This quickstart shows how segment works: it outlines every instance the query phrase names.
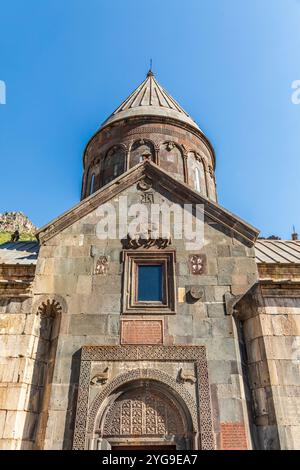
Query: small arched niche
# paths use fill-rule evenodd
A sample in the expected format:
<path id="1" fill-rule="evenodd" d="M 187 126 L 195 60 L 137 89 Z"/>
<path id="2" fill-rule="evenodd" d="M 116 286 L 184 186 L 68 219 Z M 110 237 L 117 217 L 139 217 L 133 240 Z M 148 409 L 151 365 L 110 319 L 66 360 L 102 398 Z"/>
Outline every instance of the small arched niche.
<path id="1" fill-rule="evenodd" d="M 95 436 L 98 441 L 98 449 L 103 443 L 113 450 L 126 450 L 131 448 L 140 449 L 155 448 L 159 449 L 180 450 L 193 448 L 194 433 L 191 417 L 187 408 L 170 389 L 158 381 L 141 379 L 123 385 L 107 398 L 105 408 L 101 410 L 98 416 L 95 432 Z"/>
<path id="2" fill-rule="evenodd" d="M 155 152 L 153 143 L 148 140 L 141 139 L 135 142 L 134 142 L 131 148 L 130 153 L 129 164 L 129 168 L 131 168 L 136 165 L 147 159 L 154 161 Z"/>
<path id="3" fill-rule="evenodd" d="M 124 147 L 120 146 L 114 146 L 108 151 L 104 160 L 103 168 L 102 181 L 103 186 L 107 184 L 122 174 L 125 170 L 125 165 L 126 153 Z"/>
<path id="4" fill-rule="evenodd" d="M 183 155 L 181 149 L 173 142 L 165 142 L 160 146 L 159 159 L 159 163 L 162 168 L 173 175 L 177 180 L 184 181 L 185 179 L 184 172 L 184 168 Z"/>
<path id="5" fill-rule="evenodd" d="M 187 161 L 188 171 L 188 182 L 191 187 L 202 194 L 206 196 L 207 192 L 205 173 L 203 163 L 200 156 L 193 152 L 189 152 Z"/>

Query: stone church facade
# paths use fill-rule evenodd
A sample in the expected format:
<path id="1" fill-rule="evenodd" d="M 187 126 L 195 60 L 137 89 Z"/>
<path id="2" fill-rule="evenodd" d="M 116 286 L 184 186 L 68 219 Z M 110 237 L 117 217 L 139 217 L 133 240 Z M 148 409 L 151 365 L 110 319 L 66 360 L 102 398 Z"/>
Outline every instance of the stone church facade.
<path id="1" fill-rule="evenodd" d="M 37 235 L 40 243 L 22 242 L 3 244 L 0 249 L 0 449 L 200 449 L 300 449 L 300 243 L 296 240 L 257 240 L 259 231 L 218 204 L 215 177 L 216 160 L 213 147 L 194 121 L 160 85 L 150 71 L 145 80 L 104 123 L 85 148 L 81 203 L 40 229 Z M 143 238 L 138 230 L 123 237 L 114 236 L 104 239 L 99 236 L 100 208 L 109 207 L 116 216 L 112 218 L 117 232 L 124 228 L 124 213 L 135 204 L 142 204 L 150 210 L 155 205 L 185 208 L 185 204 L 201 207 L 201 215 L 193 209 L 189 218 L 195 224 L 200 216 L 203 226 L 203 243 L 197 250 L 189 248 L 185 240 L 171 233 L 164 237 L 147 224 L 148 236 Z M 171 211 L 172 230 L 179 221 Z"/>

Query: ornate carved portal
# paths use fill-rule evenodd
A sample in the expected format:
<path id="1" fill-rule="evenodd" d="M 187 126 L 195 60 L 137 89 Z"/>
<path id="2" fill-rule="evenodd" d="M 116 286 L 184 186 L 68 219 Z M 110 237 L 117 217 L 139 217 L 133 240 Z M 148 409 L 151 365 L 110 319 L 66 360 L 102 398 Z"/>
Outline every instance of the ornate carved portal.
<path id="1" fill-rule="evenodd" d="M 171 445 L 179 449 L 214 449 L 211 408 L 205 347 L 201 346 L 124 346 L 87 346 L 82 348 L 80 380 L 73 445 L 73 449 L 82 450 L 87 448 L 106 449 L 115 446 L 140 445 L 144 446 Z M 127 361 L 136 362 L 136 366 L 124 373 L 119 373 L 100 386 L 97 394 L 90 394 L 91 387 L 96 387 L 90 384 L 92 370 L 102 368 L 104 364 L 112 364 L 113 369 Z M 174 363 L 174 375 L 178 366 L 178 374 L 184 362 L 194 368 L 195 374 L 181 374 L 181 380 L 152 365 L 167 362 Z"/>

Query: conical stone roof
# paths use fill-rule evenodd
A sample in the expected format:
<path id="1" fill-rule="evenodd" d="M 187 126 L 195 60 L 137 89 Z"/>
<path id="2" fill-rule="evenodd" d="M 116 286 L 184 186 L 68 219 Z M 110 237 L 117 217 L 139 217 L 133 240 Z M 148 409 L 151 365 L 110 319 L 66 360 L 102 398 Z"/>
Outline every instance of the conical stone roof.
<path id="1" fill-rule="evenodd" d="M 199 130 L 198 126 L 195 122 L 181 106 L 168 94 L 156 80 L 152 71 L 149 71 L 146 78 L 138 88 L 122 103 L 102 125 L 105 126 L 114 122 L 132 117 L 147 116 L 169 117 L 188 124 Z"/>

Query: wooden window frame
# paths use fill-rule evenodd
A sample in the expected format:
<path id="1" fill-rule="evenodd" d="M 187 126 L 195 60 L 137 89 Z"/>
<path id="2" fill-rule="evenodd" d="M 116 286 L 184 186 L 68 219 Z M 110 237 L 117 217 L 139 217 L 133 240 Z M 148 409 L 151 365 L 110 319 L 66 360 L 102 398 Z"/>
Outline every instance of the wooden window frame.
<path id="1" fill-rule="evenodd" d="M 153 251 L 131 251 L 123 250 L 123 257 L 124 266 L 123 279 L 123 303 L 122 314 L 159 314 L 176 314 L 176 299 L 175 276 L 175 250 Z M 162 265 L 163 287 L 163 297 L 162 301 L 138 301 L 138 265 Z"/>

